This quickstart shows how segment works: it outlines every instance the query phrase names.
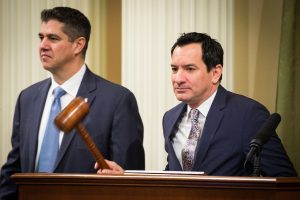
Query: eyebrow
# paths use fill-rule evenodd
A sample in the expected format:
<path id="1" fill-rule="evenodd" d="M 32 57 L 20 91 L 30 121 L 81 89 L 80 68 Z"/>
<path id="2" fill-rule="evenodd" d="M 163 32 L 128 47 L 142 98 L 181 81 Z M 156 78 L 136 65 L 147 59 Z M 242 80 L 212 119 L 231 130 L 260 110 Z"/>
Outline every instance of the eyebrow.
<path id="1" fill-rule="evenodd" d="M 184 67 L 188 67 L 192 66 L 196 67 L 198 65 L 192 64 L 186 64 L 182 66 Z M 178 65 L 171 64 L 171 67 L 178 67 Z"/>
<path id="2" fill-rule="evenodd" d="M 41 36 L 51 37 L 54 36 L 60 38 L 60 36 L 56 34 L 48 34 L 38 33 L 39 38 Z"/>

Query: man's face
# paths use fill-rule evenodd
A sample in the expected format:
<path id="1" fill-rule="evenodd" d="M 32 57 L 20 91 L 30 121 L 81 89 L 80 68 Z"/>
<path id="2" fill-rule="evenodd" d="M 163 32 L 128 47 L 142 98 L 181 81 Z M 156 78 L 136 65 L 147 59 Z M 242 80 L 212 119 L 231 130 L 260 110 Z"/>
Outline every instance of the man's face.
<path id="1" fill-rule="evenodd" d="M 173 52 L 171 64 L 172 70 L 172 82 L 173 88 L 176 98 L 180 101 L 187 103 L 190 107 L 195 108 L 202 104 L 205 100 L 209 98 L 217 88 L 219 78 L 222 72 L 222 66 L 218 65 L 209 72 L 207 71 L 207 67 L 202 59 L 202 51 L 201 44 L 196 43 L 192 43 L 181 47 L 177 46 Z"/>
<path id="2" fill-rule="evenodd" d="M 70 42 L 68 37 L 62 30 L 64 24 L 56 20 L 50 20 L 47 22 L 42 22 L 41 26 L 41 30 L 39 34 L 40 42 L 40 46 L 39 50 L 41 63 L 45 69 L 55 74 L 55 71 L 67 69 L 74 59 L 75 55 L 75 46 L 73 42 Z"/>

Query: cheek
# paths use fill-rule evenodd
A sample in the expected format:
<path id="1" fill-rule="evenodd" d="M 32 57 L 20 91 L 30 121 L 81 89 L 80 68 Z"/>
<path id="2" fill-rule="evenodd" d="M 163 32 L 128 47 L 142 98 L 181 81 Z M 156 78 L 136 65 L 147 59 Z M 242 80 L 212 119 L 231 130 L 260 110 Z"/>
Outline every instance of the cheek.
<path id="1" fill-rule="evenodd" d="M 172 85 L 174 85 L 176 81 L 175 80 L 175 75 L 173 73 L 171 76 L 171 81 Z"/>
<path id="2" fill-rule="evenodd" d="M 192 89 L 192 91 L 196 92 L 197 94 L 198 92 L 203 90 L 203 88 L 205 88 L 208 83 L 208 79 L 207 81 L 206 77 L 200 76 L 196 77 L 192 78 L 194 79 L 189 79 L 189 84 Z"/>
<path id="3" fill-rule="evenodd" d="M 52 47 L 53 51 L 59 52 L 61 53 L 65 53 L 65 54 L 71 51 L 72 51 L 72 49 L 70 45 L 66 44 L 65 44 L 59 43 L 61 44 L 58 44 Z"/>
<path id="4" fill-rule="evenodd" d="M 64 59 L 70 57 L 71 51 L 71 49 L 64 47 L 66 46 L 62 46 L 57 48 L 54 50 L 55 57 L 58 58 Z"/>

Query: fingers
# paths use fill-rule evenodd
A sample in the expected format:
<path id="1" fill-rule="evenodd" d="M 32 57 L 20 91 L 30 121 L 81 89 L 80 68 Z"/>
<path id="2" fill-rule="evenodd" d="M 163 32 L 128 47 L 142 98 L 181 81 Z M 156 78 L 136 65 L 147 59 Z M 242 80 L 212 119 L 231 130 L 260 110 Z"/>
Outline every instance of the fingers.
<path id="1" fill-rule="evenodd" d="M 120 172 L 124 173 L 124 171 L 121 166 L 119 166 L 116 162 L 107 160 L 105 160 L 111 170 Z"/>
<path id="2" fill-rule="evenodd" d="M 124 173 L 124 171 L 122 167 L 117 164 L 117 163 L 113 161 L 105 160 L 105 161 L 110 169 L 103 169 L 99 169 L 99 166 L 96 162 L 94 168 L 97 169 L 98 169 L 97 174 L 110 174 L 123 175 Z"/>
<path id="3" fill-rule="evenodd" d="M 108 174 L 115 175 L 122 175 L 125 173 L 121 171 L 117 171 L 108 169 L 104 169 L 102 170 L 98 170 L 97 174 L 98 173 L 99 174 L 103 174 L 110 175 Z"/>
<path id="4" fill-rule="evenodd" d="M 96 170 L 99 169 L 99 166 L 97 162 L 96 162 L 94 166 L 95 171 Z"/>

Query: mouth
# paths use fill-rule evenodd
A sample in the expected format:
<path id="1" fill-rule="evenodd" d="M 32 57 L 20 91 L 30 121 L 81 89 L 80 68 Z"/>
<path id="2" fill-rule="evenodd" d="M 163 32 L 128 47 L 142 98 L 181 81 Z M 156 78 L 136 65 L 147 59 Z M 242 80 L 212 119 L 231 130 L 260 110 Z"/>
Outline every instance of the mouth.
<path id="1" fill-rule="evenodd" d="M 50 56 L 46 54 L 41 54 L 40 57 L 43 58 L 50 58 Z"/>
<path id="2" fill-rule="evenodd" d="M 183 93 L 187 91 L 188 89 L 189 88 L 181 87 L 176 87 L 175 90 L 176 93 Z"/>
<path id="3" fill-rule="evenodd" d="M 51 58 L 52 57 L 46 54 L 41 54 L 40 57 L 42 62 L 46 62 L 47 60 Z"/>

